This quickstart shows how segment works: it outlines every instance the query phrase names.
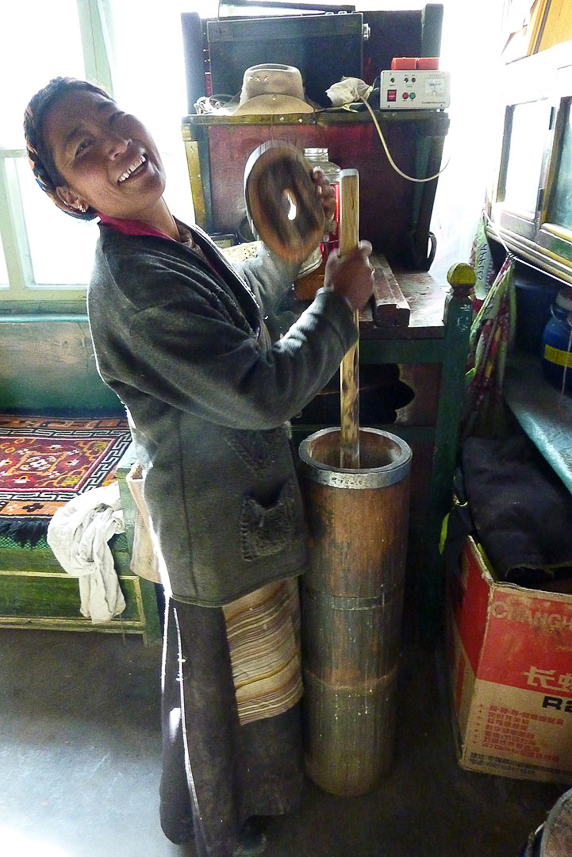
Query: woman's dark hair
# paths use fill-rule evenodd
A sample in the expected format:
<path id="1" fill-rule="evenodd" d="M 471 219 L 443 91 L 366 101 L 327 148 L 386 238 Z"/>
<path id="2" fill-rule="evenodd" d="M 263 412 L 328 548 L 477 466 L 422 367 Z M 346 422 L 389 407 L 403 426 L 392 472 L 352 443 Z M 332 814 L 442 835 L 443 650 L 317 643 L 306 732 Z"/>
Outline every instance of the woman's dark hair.
<path id="1" fill-rule="evenodd" d="M 99 87 L 87 81 L 68 77 L 56 77 L 32 97 L 25 111 L 24 120 L 24 133 L 28 157 L 37 182 L 41 189 L 49 195 L 58 208 L 77 219 L 92 220 L 97 213 L 89 207 L 86 212 L 80 212 L 66 205 L 57 195 L 56 187 L 66 185 L 65 181 L 56 168 L 51 151 L 44 138 L 44 127 L 45 119 L 49 111 L 60 98 L 73 91 L 86 90 L 102 95 L 111 100 L 109 94 Z"/>

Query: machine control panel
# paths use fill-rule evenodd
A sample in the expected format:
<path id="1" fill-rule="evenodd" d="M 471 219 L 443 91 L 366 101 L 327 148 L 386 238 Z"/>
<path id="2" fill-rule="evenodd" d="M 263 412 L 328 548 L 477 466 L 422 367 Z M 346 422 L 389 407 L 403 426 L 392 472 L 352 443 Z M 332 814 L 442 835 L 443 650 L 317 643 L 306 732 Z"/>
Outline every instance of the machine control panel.
<path id="1" fill-rule="evenodd" d="M 380 78 L 380 109 L 388 109 L 392 110 L 401 109 L 442 109 L 448 107 L 450 103 L 450 76 L 447 71 L 414 69 L 392 70 L 382 71 Z"/>

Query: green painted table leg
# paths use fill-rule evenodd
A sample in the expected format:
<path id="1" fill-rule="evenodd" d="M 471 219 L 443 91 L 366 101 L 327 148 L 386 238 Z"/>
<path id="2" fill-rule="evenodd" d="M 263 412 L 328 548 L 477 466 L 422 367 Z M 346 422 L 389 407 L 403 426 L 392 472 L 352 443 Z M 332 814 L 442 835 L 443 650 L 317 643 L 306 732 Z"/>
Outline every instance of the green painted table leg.
<path id="1" fill-rule="evenodd" d="M 445 305 L 445 345 L 442 366 L 441 382 L 431 477 L 425 551 L 426 561 L 419 585 L 421 634 L 426 640 L 434 640 L 442 629 L 444 598 L 444 568 L 439 546 L 442 523 L 452 504 L 453 479 L 458 456 L 459 426 L 465 393 L 465 379 L 472 311 L 470 292 L 475 282 L 474 270 L 466 263 L 458 263 L 449 270 L 447 278 L 452 290 Z"/>
<path id="2" fill-rule="evenodd" d="M 144 641 L 145 645 L 159 645 L 162 641 L 162 633 L 157 600 L 156 593 L 156 584 L 140 577 L 140 588 L 145 622 Z"/>

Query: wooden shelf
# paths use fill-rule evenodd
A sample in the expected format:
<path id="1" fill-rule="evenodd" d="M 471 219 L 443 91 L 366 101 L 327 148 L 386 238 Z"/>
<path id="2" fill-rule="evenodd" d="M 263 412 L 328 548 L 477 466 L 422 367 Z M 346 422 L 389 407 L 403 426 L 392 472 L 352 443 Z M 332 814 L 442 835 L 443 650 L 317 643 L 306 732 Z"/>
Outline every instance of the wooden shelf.
<path id="1" fill-rule="evenodd" d="M 562 394 L 545 380 L 541 368 L 540 360 L 530 355 L 515 354 L 506 369 L 504 388 L 505 401 L 525 432 L 565 484 L 572 494 L 572 398 L 566 394 Z"/>

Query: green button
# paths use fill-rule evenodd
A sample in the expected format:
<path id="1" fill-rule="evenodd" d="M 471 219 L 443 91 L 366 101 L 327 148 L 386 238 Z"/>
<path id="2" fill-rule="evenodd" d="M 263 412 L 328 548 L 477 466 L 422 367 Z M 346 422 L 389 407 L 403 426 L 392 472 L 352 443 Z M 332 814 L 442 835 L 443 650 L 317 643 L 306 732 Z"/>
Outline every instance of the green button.
<path id="1" fill-rule="evenodd" d="M 415 92 L 411 92 L 413 93 L 410 93 L 410 99 L 412 99 L 412 100 L 416 98 L 416 96 Z"/>

